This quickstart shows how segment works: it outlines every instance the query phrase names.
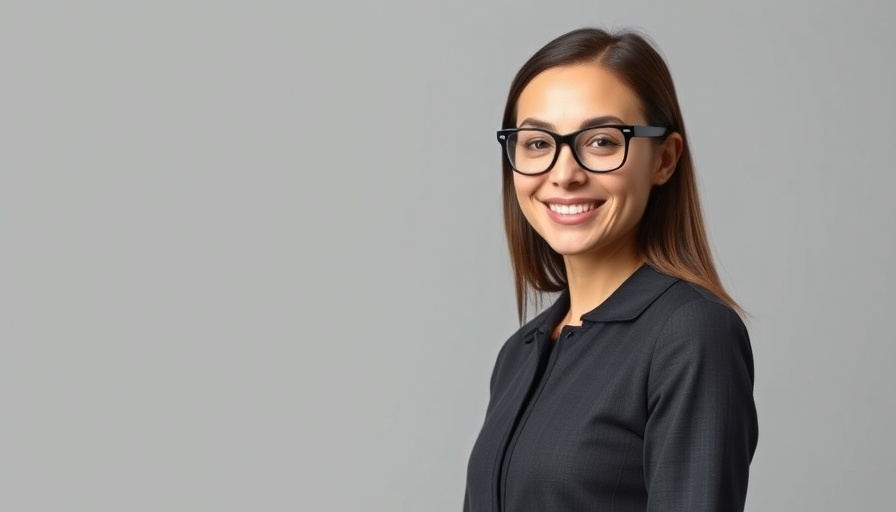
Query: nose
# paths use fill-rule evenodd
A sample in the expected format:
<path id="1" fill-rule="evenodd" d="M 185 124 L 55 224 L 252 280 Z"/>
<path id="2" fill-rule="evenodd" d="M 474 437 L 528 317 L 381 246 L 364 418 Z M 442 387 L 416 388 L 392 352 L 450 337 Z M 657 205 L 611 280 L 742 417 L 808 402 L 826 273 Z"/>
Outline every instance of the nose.
<path id="1" fill-rule="evenodd" d="M 583 184 L 587 179 L 587 171 L 580 166 L 574 157 L 572 147 L 567 144 L 562 144 L 559 148 L 559 153 L 556 161 L 550 172 L 550 179 L 554 185 L 566 188 L 574 187 Z"/>

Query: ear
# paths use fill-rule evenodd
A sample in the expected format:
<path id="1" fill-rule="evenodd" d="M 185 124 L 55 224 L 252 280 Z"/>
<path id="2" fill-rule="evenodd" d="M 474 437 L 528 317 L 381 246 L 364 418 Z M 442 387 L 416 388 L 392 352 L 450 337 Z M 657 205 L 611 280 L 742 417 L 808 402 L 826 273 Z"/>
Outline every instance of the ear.
<path id="1" fill-rule="evenodd" d="M 663 185 L 671 178 L 676 168 L 683 149 L 683 140 L 681 136 L 678 132 L 673 132 L 666 137 L 661 147 L 657 164 L 654 171 L 653 180 L 653 185 Z"/>

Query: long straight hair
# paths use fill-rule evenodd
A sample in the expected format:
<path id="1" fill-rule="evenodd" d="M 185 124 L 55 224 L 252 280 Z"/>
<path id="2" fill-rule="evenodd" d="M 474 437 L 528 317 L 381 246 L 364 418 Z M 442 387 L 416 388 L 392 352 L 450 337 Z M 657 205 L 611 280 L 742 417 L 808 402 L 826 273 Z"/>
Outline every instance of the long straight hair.
<path id="1" fill-rule="evenodd" d="M 515 128 L 517 102 L 524 88 L 536 75 L 550 68 L 580 64 L 591 64 L 605 68 L 633 90 L 640 100 L 644 115 L 650 125 L 668 127 L 669 131 L 679 133 L 683 140 L 683 149 L 674 172 L 665 184 L 653 187 L 639 228 L 638 249 L 646 262 L 661 272 L 704 287 L 740 313 L 741 309 L 723 288 L 714 265 L 704 224 L 697 189 L 694 167 L 683 120 L 670 72 L 663 59 L 647 37 L 637 32 L 628 30 L 612 33 L 596 28 L 582 28 L 570 32 L 555 39 L 536 52 L 520 69 L 511 84 L 503 117 L 503 128 Z M 539 307 L 543 293 L 561 291 L 567 287 L 567 279 L 564 261 L 531 226 L 523 215 L 514 191 L 513 172 L 505 154 L 502 160 L 504 221 L 515 284 L 517 310 L 521 324 L 525 321 L 530 298 Z"/>

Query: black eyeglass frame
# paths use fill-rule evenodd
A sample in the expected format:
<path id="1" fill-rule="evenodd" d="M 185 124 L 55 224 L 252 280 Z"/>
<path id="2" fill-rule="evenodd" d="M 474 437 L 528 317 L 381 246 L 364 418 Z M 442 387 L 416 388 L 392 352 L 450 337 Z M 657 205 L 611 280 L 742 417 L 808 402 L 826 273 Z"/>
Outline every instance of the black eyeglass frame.
<path id="1" fill-rule="evenodd" d="M 504 155 L 513 171 L 526 176 L 537 176 L 548 172 L 553 168 L 558 158 L 562 144 L 568 145 L 574 158 L 578 165 L 589 172 L 598 173 L 605 173 L 614 171 L 622 167 L 626 162 L 629 150 L 629 142 L 633 137 L 663 139 L 672 132 L 666 127 L 639 125 L 618 125 L 612 124 L 587 127 L 564 135 L 557 134 L 545 129 L 533 127 L 503 129 L 496 132 L 498 141 L 504 150 Z M 615 128 L 621 131 L 625 140 L 624 155 L 620 164 L 616 168 L 605 170 L 597 170 L 591 169 L 584 165 L 578 155 L 574 145 L 576 137 L 584 132 L 601 128 Z M 521 171 L 514 166 L 509 153 L 509 149 L 507 144 L 509 136 L 520 131 L 538 131 L 544 133 L 553 138 L 556 144 L 556 149 L 550 165 L 543 171 L 535 173 L 526 173 Z"/>

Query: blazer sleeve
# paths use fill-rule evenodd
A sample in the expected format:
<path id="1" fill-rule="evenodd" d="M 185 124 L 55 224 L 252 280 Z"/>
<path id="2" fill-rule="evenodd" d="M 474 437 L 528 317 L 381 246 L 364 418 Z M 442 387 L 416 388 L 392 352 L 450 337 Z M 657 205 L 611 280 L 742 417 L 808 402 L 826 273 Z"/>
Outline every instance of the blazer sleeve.
<path id="1" fill-rule="evenodd" d="M 508 345 L 512 341 L 508 340 L 499 350 L 492 371 L 489 383 L 489 400 L 491 401 L 494 396 L 495 384 L 501 363 L 502 357 Z M 463 506 L 462 510 L 465 512 L 469 512 L 471 510 L 470 503 L 470 490 L 468 484 L 465 490 Z"/>
<path id="2" fill-rule="evenodd" d="M 754 373 L 752 352 L 746 328 L 735 312 L 725 305 L 706 299 L 697 299 L 682 305 L 669 318 L 656 340 L 648 378 L 648 416 L 644 440 L 644 463 L 648 500 L 647 510 L 653 512 L 730 512 L 743 510 L 746 497 L 750 463 L 758 440 L 758 426 L 753 394 Z"/>

